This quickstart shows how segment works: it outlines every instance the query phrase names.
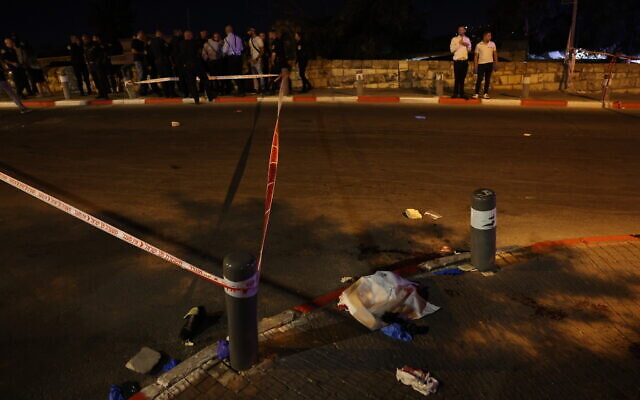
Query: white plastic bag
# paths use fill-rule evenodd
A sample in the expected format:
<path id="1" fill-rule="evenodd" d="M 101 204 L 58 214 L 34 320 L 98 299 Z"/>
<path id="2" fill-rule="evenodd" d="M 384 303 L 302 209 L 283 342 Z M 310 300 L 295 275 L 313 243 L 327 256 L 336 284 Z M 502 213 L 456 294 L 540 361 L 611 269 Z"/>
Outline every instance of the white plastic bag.
<path id="1" fill-rule="evenodd" d="M 340 295 L 339 304 L 345 305 L 352 316 L 361 323 L 372 330 L 377 330 L 386 324 L 380 319 L 386 312 L 395 313 L 407 320 L 418 319 L 436 311 L 440 308 L 429 303 L 417 293 L 416 284 L 388 271 L 379 271 L 372 275 L 361 277 Z"/>

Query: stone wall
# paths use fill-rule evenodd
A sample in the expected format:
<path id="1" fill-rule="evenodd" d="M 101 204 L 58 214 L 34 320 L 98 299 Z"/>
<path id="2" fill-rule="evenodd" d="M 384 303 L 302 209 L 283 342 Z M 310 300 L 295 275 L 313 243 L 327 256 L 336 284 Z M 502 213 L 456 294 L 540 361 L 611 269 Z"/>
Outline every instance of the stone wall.
<path id="1" fill-rule="evenodd" d="M 357 73 L 363 73 L 366 88 L 400 88 L 405 89 L 416 88 L 431 92 L 435 91 L 435 80 L 438 73 L 443 75 L 445 91 L 452 89 L 454 79 L 452 61 L 409 61 L 387 60 L 311 60 L 307 68 L 307 76 L 316 88 L 354 88 Z M 563 65 L 559 62 L 500 62 L 500 69 L 492 76 L 492 88 L 499 90 L 521 90 L 524 74 L 530 75 L 530 91 L 554 91 L 559 89 L 562 76 Z M 600 91 L 603 77 L 608 68 L 608 64 L 577 63 L 573 81 L 577 91 Z M 636 91 L 640 89 L 640 64 L 616 64 L 611 89 L 618 91 Z M 467 89 L 471 91 L 475 81 L 470 63 L 469 74 L 466 81 Z M 292 78 L 294 88 L 302 86 L 294 67 Z"/>
<path id="2" fill-rule="evenodd" d="M 348 89 L 354 88 L 357 74 L 362 72 L 366 88 L 400 89 L 420 89 L 431 93 L 435 92 L 435 80 L 438 73 L 443 75 L 445 93 L 451 90 L 454 80 L 452 63 L 448 61 L 351 60 L 310 60 L 306 74 L 315 88 L 325 88 Z M 559 89 L 562 76 L 562 64 L 558 62 L 500 62 L 500 69 L 492 76 L 492 88 L 498 90 L 521 90 L 524 74 L 530 75 L 530 91 L 555 91 Z M 604 74 L 608 69 L 608 64 L 580 63 L 576 65 L 573 83 L 576 90 L 589 92 L 600 91 Z M 640 92 L 640 64 L 616 64 L 611 88 L 617 92 Z M 45 68 L 49 84 L 54 91 L 62 91 L 57 77 L 63 71 L 69 76 L 72 88 L 76 86 L 71 67 Z M 469 74 L 466 80 L 467 91 L 472 92 L 475 80 L 470 63 Z M 301 88 L 302 84 L 295 67 L 291 76 L 294 89 Z M 130 78 L 131 66 L 122 66 Z"/>

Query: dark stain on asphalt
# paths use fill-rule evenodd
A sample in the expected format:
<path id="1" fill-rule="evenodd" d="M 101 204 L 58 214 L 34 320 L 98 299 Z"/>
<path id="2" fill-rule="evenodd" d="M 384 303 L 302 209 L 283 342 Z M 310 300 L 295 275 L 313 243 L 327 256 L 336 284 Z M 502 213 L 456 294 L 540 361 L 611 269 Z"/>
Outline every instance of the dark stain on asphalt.
<path id="1" fill-rule="evenodd" d="M 538 303 L 536 300 L 526 296 L 521 296 L 519 297 L 511 297 L 512 300 L 516 301 L 521 304 L 534 310 L 534 316 L 538 316 L 554 320 L 562 320 L 568 316 L 566 312 L 558 308 L 544 306 Z"/>
<path id="2" fill-rule="evenodd" d="M 640 342 L 634 342 L 629 345 L 629 350 L 631 354 L 632 354 L 634 358 L 640 359 Z"/>

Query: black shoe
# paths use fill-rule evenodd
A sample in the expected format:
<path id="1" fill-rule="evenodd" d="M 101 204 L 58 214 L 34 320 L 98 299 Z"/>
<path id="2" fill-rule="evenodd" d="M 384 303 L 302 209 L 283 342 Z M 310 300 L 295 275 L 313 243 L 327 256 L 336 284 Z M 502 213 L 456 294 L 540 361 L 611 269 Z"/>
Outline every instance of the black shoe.
<path id="1" fill-rule="evenodd" d="M 465 100 L 468 100 L 469 98 L 469 97 L 463 94 L 463 95 L 459 97 Z"/>
<path id="2" fill-rule="evenodd" d="M 450 97 L 453 99 L 459 98 L 460 97 L 456 94 L 455 94 Z"/>

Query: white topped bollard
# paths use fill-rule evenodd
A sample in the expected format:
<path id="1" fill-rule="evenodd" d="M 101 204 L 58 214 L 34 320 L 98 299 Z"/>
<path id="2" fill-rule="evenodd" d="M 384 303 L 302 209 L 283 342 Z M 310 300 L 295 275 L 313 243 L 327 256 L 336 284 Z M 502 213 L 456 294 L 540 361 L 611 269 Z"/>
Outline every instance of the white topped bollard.
<path id="1" fill-rule="evenodd" d="M 479 189 L 474 191 L 472 195 L 471 216 L 470 220 L 471 230 L 471 264 L 480 271 L 484 272 L 496 270 L 495 258 L 496 250 L 496 196 L 494 191 L 489 189 Z"/>
<path id="2" fill-rule="evenodd" d="M 441 73 L 436 73 L 435 78 L 435 87 L 436 95 L 440 97 L 444 95 L 444 84 L 443 73 L 439 72 Z"/>
<path id="3" fill-rule="evenodd" d="M 65 100 L 70 100 L 71 98 L 71 94 L 69 84 L 69 78 L 64 72 L 59 75 L 59 81 L 62 87 L 63 92 Z"/>

